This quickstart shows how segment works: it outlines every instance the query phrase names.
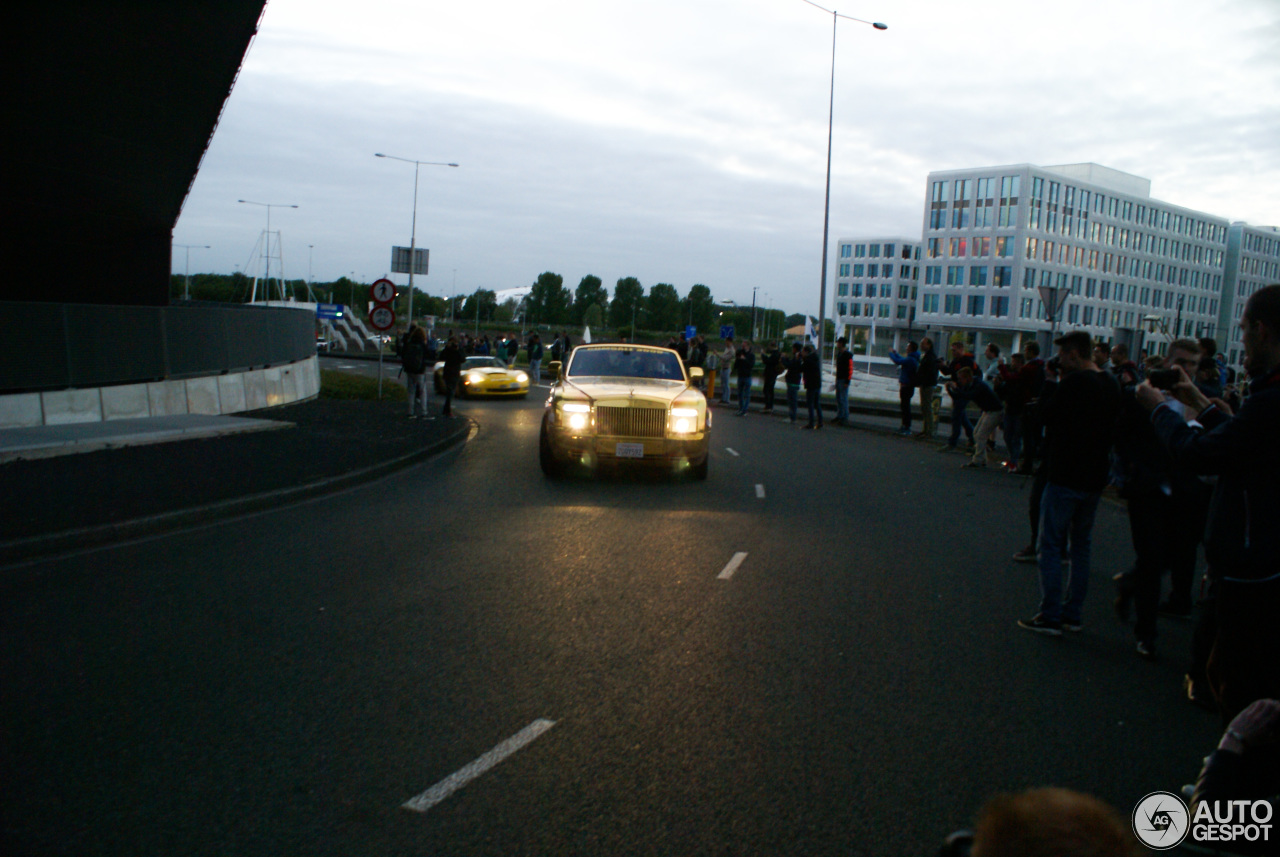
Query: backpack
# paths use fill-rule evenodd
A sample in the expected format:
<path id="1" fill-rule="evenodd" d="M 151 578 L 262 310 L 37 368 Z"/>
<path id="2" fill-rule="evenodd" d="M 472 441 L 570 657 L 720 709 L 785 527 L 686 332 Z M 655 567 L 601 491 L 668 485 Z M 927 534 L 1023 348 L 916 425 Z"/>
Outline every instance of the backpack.
<path id="1" fill-rule="evenodd" d="M 402 350 L 402 364 L 405 371 L 411 374 L 421 374 L 425 371 L 426 363 L 426 347 L 420 342 L 414 341 L 406 344 Z"/>

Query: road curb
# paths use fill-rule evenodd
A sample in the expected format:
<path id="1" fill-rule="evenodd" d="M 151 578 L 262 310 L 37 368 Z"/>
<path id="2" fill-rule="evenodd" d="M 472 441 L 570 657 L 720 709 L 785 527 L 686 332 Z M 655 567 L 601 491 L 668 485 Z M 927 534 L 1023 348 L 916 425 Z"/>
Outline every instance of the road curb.
<path id="1" fill-rule="evenodd" d="M 464 441 L 477 426 L 472 419 L 465 417 L 449 434 L 413 452 L 357 470 L 297 485 L 120 522 L 62 531 L 0 543 L 0 565 L 11 565 L 67 551 L 97 547 L 177 530 L 194 525 L 212 522 L 321 496 L 374 480 L 424 460 Z"/>

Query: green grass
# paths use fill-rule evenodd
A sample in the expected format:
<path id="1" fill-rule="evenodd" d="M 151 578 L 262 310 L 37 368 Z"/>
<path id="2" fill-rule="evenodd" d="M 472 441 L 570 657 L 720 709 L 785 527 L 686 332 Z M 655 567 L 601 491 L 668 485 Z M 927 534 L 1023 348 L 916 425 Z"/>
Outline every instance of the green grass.
<path id="1" fill-rule="evenodd" d="M 378 400 L 378 383 L 376 379 L 330 370 L 321 370 L 320 398 L 355 400 Z M 382 384 L 383 400 L 407 402 L 407 392 L 404 385 L 384 376 Z"/>

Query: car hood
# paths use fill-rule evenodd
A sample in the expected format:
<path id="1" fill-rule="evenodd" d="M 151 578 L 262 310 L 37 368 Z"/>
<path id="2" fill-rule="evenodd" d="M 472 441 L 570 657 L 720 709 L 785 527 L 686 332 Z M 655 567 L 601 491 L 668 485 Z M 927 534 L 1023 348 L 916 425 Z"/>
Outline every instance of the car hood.
<path id="1" fill-rule="evenodd" d="M 577 391 L 590 397 L 597 405 L 610 406 L 626 406 L 632 403 L 650 403 L 668 406 L 675 398 L 689 389 L 686 385 L 671 382 L 645 379 L 603 379 L 599 381 L 584 380 L 580 381 L 566 381 L 566 388 Z"/>

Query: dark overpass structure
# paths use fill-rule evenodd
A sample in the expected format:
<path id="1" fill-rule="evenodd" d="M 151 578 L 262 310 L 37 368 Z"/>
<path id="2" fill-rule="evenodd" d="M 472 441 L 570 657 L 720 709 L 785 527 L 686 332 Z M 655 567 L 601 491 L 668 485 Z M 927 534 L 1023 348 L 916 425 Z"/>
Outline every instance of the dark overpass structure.
<path id="1" fill-rule="evenodd" d="M 7 224 L 3 232 L 5 278 L 2 299 L 161 306 L 168 303 L 171 233 L 263 12 L 265 0 L 197 0 L 193 2 L 120 2 L 21 0 L 6 16 L 6 131 L 3 196 Z"/>

